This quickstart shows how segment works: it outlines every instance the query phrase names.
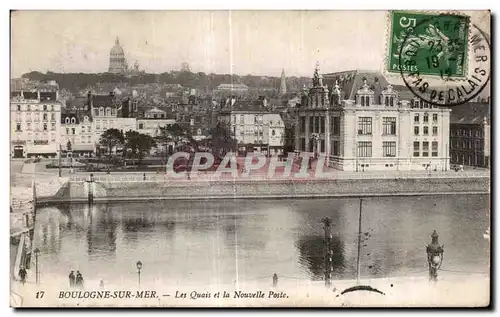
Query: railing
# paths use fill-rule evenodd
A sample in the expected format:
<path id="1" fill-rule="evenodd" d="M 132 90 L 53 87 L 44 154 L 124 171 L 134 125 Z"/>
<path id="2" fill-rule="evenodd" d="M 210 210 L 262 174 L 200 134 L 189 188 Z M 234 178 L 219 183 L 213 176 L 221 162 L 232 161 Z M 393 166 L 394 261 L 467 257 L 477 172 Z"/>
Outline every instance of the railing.
<path id="1" fill-rule="evenodd" d="M 354 173 L 350 172 L 335 172 L 330 175 L 320 175 L 316 177 L 313 171 L 308 177 L 295 176 L 293 171 L 289 177 L 283 177 L 277 172 L 272 178 L 265 174 L 252 174 L 248 177 L 242 176 L 233 177 L 227 174 L 217 175 L 214 173 L 206 173 L 191 174 L 189 179 L 187 173 L 179 177 L 175 177 L 171 174 L 167 175 L 154 173 L 137 173 L 117 174 L 119 175 L 108 174 L 94 175 L 93 180 L 97 182 L 101 181 L 112 182 L 139 182 L 150 181 L 179 182 L 210 181 L 261 181 L 284 180 L 304 181 L 319 180 L 334 180 L 338 179 L 342 180 L 357 179 L 422 179 L 451 178 L 455 179 L 490 178 L 489 172 L 456 172 L 452 171 L 444 172 L 425 172 L 413 171 L 411 172 L 358 172 Z M 89 180 L 89 174 L 84 175 L 76 175 L 70 177 L 70 181 L 83 182 Z"/>

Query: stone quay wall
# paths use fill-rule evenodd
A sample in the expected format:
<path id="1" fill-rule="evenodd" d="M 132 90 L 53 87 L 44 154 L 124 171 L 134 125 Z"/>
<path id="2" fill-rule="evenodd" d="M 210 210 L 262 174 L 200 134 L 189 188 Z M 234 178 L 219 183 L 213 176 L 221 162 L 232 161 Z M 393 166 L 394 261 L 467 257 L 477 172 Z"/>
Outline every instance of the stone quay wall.
<path id="1" fill-rule="evenodd" d="M 385 179 L 353 179 L 321 180 L 293 180 L 243 181 L 133 181 L 126 182 L 110 181 L 98 181 L 91 183 L 80 181 L 70 181 L 54 196 L 37 198 L 38 203 L 63 202 L 88 202 L 88 192 L 91 191 L 95 202 L 102 201 L 134 201 L 157 200 L 198 199 L 292 198 L 308 198 L 375 196 L 443 195 L 450 194 L 490 194 L 490 179 L 486 177 L 478 177 L 476 178 L 429 178 L 411 179 L 407 178 Z"/>

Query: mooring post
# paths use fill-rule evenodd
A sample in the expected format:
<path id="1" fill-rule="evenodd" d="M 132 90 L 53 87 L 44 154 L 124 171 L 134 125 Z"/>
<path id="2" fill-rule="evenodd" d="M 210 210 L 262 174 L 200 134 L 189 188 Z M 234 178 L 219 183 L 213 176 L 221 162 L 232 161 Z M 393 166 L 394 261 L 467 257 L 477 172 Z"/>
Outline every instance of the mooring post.
<path id="1" fill-rule="evenodd" d="M 273 287 L 277 287 L 278 281 L 278 277 L 276 273 L 274 273 L 273 278 Z"/>

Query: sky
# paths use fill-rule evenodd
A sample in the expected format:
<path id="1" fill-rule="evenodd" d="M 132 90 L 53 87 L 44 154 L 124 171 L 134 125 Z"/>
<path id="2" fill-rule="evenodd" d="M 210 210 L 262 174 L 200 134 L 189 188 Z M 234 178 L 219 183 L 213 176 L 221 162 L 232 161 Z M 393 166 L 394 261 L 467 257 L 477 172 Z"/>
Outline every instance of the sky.
<path id="1" fill-rule="evenodd" d="M 29 71 L 77 72 L 94 73 L 107 71 L 109 63 L 109 52 L 118 35 L 130 67 L 137 60 L 141 68 L 149 73 L 160 73 L 180 69 L 182 62 L 188 62 L 192 72 L 279 76 L 283 68 L 287 76 L 312 76 L 316 62 L 320 63 L 321 71 L 326 73 L 356 69 L 382 70 L 386 47 L 387 11 L 17 11 L 11 15 L 11 77 L 17 77 Z"/>

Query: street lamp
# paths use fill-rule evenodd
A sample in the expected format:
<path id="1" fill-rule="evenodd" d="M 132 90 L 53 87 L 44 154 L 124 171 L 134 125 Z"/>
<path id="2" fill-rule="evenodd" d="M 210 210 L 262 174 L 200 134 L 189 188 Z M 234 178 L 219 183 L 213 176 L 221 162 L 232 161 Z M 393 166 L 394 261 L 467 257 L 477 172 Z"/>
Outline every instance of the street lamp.
<path id="1" fill-rule="evenodd" d="M 36 247 L 34 251 L 35 259 L 35 275 L 36 283 L 38 286 L 39 282 L 39 278 L 38 265 L 38 257 L 40 253 L 40 250 L 37 248 Z"/>
<path id="2" fill-rule="evenodd" d="M 444 245 L 440 246 L 438 240 L 439 236 L 435 229 L 431 236 L 432 242 L 426 247 L 428 266 L 429 264 L 429 280 L 432 281 L 437 282 L 438 273 L 437 273 L 441 266 L 443 261 Z"/>
<path id="3" fill-rule="evenodd" d="M 140 286 L 141 281 L 140 277 L 142 266 L 141 260 L 140 262 L 139 260 L 136 264 L 138 276 L 138 284 L 140 288 Z"/>

